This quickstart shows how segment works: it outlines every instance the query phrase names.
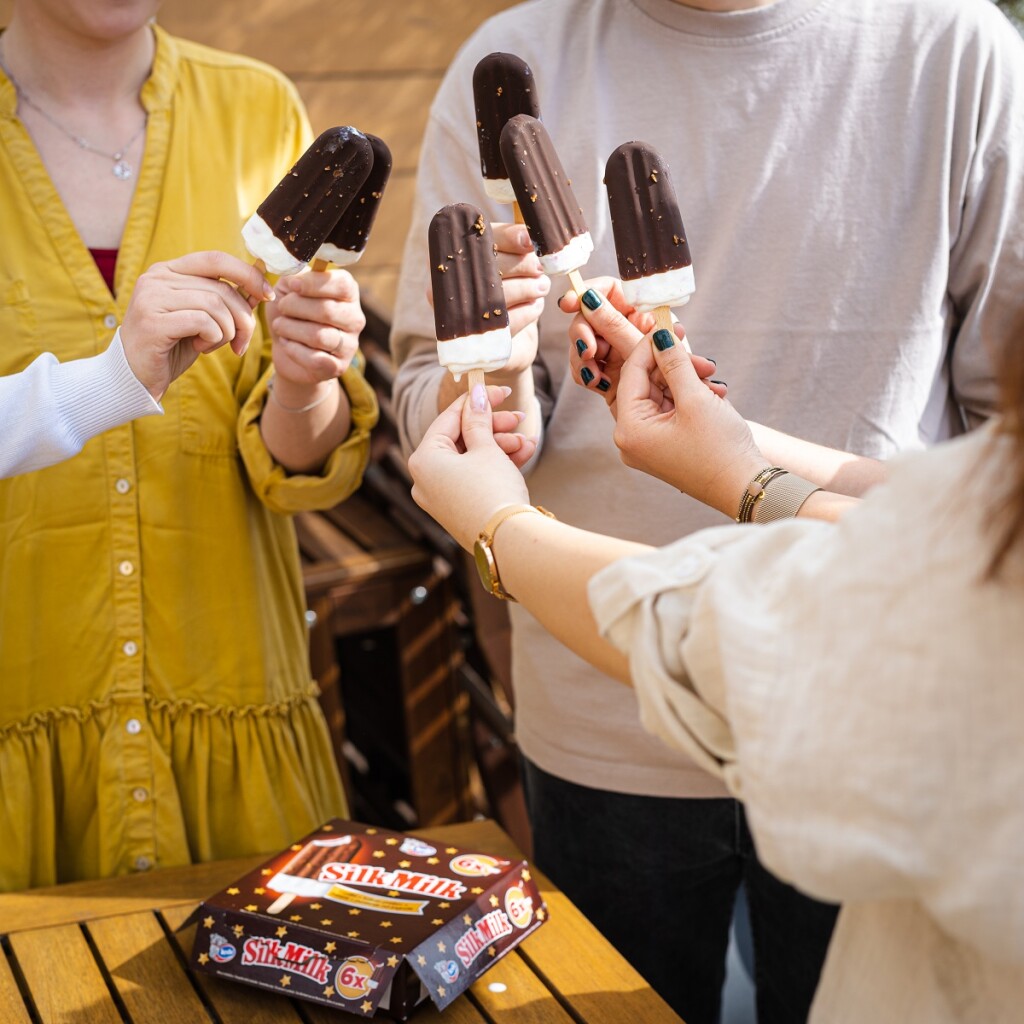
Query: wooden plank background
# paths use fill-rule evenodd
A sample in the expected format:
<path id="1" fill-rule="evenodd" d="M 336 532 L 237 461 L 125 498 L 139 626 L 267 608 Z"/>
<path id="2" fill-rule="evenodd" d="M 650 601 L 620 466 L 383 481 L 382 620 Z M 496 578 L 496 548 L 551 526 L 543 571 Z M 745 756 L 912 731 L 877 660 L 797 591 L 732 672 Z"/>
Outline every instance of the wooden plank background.
<path id="1" fill-rule="evenodd" d="M 429 106 L 447 65 L 463 41 L 487 17 L 514 4 L 515 0 L 288 0 L 165 0 L 157 20 L 170 32 L 214 47 L 259 58 L 283 70 L 298 85 L 316 133 L 334 124 L 353 124 L 384 139 L 393 150 L 394 166 L 390 184 L 368 250 L 356 269 L 363 290 L 389 318 L 393 307 L 398 268 L 409 219 L 421 138 Z M 8 22 L 12 0 L 0 0 L 0 27 Z"/>

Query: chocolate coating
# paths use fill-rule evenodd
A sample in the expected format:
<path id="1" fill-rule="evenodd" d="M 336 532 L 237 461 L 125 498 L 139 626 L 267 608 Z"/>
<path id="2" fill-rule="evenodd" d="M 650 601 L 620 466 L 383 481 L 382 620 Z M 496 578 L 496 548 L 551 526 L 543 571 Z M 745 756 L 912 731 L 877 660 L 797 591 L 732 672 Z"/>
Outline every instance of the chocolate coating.
<path id="1" fill-rule="evenodd" d="M 278 239 L 297 260 L 308 262 L 335 226 L 345 209 L 356 195 L 370 172 L 373 160 L 371 145 L 364 135 L 351 126 L 332 127 L 319 136 L 258 208 L 257 212 Z"/>
<path id="2" fill-rule="evenodd" d="M 520 58 L 512 54 L 497 52 L 485 56 L 476 66 L 473 76 L 473 86 L 482 175 L 491 180 L 508 178 L 500 150 L 501 132 L 507 122 L 517 114 L 524 113 L 536 118 L 540 117 L 539 103 L 535 81 L 530 67 Z"/>
<path id="3" fill-rule="evenodd" d="M 692 261 L 678 204 L 667 166 L 658 153 L 647 144 L 633 141 L 617 147 L 607 161 L 604 181 L 606 185 L 620 277 L 624 280 L 632 280 L 690 266 Z"/>
<path id="4" fill-rule="evenodd" d="M 392 157 L 388 146 L 377 136 L 365 134 L 372 151 L 372 166 L 368 175 L 357 193 L 344 210 L 340 218 L 325 241 L 341 249 L 357 253 L 364 252 L 392 167 Z"/>
<path id="5" fill-rule="evenodd" d="M 468 204 L 453 204 L 440 209 L 431 220 L 428 239 L 436 336 L 439 342 L 495 331 L 508 326 L 509 320 L 496 260 L 492 233 L 480 210 Z"/>
<path id="6" fill-rule="evenodd" d="M 575 237 L 588 232 L 582 212 L 563 167 L 546 130 L 541 122 L 525 113 L 509 120 L 502 131 L 500 145 L 506 169 L 516 195 L 519 207 L 538 255 L 544 256 L 559 252 Z"/>

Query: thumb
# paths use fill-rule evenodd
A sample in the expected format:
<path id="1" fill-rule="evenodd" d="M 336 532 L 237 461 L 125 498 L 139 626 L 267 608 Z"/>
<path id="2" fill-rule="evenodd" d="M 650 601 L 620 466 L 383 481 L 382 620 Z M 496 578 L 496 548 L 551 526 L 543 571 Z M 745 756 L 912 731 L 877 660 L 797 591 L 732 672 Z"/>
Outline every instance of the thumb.
<path id="1" fill-rule="evenodd" d="M 628 357 L 644 335 L 615 305 L 608 296 L 604 296 L 594 288 L 590 288 L 581 297 L 580 310 L 596 332 L 606 340 L 614 351 L 624 358 Z"/>
<path id="2" fill-rule="evenodd" d="M 495 444 L 493 436 L 493 415 L 486 387 L 480 383 L 472 385 L 462 411 L 462 435 L 467 451 L 486 446 Z"/>
<path id="3" fill-rule="evenodd" d="M 648 399 L 650 393 L 650 377 L 657 365 L 654 354 L 653 346 L 649 344 L 638 344 L 623 364 L 621 371 L 616 395 L 620 410 L 635 402 Z"/>
<path id="4" fill-rule="evenodd" d="M 703 386 L 693 366 L 691 358 L 686 346 L 685 336 L 678 340 L 672 330 L 661 328 L 653 332 L 651 339 L 654 358 L 663 375 L 676 405 L 680 405 L 699 388 Z"/>

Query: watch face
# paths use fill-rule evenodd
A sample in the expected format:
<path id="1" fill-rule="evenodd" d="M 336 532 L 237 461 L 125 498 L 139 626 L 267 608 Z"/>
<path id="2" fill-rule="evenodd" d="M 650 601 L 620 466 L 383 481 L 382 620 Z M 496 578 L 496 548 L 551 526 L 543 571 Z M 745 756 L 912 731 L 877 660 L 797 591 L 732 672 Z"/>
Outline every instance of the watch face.
<path id="1" fill-rule="evenodd" d="M 474 559 L 481 582 L 485 590 L 490 594 L 495 594 L 496 568 L 490 549 L 477 540 L 474 546 Z"/>

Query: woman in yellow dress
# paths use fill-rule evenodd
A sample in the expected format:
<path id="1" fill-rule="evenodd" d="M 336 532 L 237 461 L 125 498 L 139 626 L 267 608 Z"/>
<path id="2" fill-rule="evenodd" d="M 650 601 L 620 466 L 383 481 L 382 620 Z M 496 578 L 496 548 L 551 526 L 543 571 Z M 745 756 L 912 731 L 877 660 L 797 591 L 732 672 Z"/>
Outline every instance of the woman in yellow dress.
<path id="1" fill-rule="evenodd" d="M 201 360 L 166 396 L 165 413 L 116 428 L 91 442 L 71 461 L 0 483 L 0 891 L 278 848 L 346 806 L 308 667 L 302 584 L 290 512 L 334 505 L 359 486 L 377 406 L 356 362 L 358 335 L 364 324 L 355 281 L 337 270 L 283 279 L 243 359 L 224 349 Z M 0 182 L 4 243 L 0 250 L 0 373 L 17 372 L 46 349 L 62 360 L 94 355 L 108 347 L 138 276 L 152 263 L 206 248 L 244 256 L 239 227 L 306 147 L 312 134 L 293 86 L 267 66 L 172 38 L 153 23 L 158 0 L 16 0 L 9 25 L 0 37 Z"/>

